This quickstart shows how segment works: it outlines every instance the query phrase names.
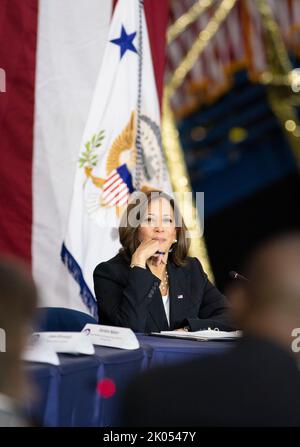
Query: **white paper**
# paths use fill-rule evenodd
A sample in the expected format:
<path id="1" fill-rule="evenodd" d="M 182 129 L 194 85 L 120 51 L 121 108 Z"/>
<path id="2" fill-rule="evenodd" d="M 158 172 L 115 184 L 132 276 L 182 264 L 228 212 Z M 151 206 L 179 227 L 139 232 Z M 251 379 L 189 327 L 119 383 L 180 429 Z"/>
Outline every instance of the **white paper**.
<path id="1" fill-rule="evenodd" d="M 40 336 L 41 340 L 51 347 L 56 353 L 79 354 L 93 355 L 95 352 L 94 347 L 90 340 L 80 332 L 40 332 L 35 334 Z"/>
<path id="2" fill-rule="evenodd" d="M 60 362 L 58 356 L 54 350 L 51 345 L 42 340 L 39 334 L 33 334 L 30 338 L 28 345 L 23 353 L 22 357 L 24 361 L 33 362 L 45 363 L 57 366 L 61 363 Z"/>
<path id="3" fill-rule="evenodd" d="M 153 334 L 165 336 L 171 336 L 175 338 L 179 338 L 183 337 L 187 338 L 203 340 L 207 340 L 236 339 L 242 336 L 242 331 L 231 331 L 209 330 L 204 330 L 189 332 L 182 330 L 178 330 L 176 331 L 164 331 L 158 332 Z"/>
<path id="4" fill-rule="evenodd" d="M 83 334 L 95 345 L 111 347 L 124 349 L 131 350 L 138 349 L 140 346 L 139 342 L 136 336 L 132 330 L 128 328 L 110 326 L 93 324 L 86 324 L 82 331 Z"/>

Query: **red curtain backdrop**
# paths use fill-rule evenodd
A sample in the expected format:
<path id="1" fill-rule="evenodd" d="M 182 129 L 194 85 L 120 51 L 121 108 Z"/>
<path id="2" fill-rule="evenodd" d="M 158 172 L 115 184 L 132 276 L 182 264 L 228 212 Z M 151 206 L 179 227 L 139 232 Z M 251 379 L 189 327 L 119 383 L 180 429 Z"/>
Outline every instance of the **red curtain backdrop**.
<path id="1" fill-rule="evenodd" d="M 0 253 L 10 253 L 18 256 L 31 263 L 32 194 L 32 166 L 33 144 L 34 98 L 36 51 L 38 0 L 1 0 L 0 5 L 0 67 L 6 72 L 6 92 L 0 92 L 0 207 Z"/>

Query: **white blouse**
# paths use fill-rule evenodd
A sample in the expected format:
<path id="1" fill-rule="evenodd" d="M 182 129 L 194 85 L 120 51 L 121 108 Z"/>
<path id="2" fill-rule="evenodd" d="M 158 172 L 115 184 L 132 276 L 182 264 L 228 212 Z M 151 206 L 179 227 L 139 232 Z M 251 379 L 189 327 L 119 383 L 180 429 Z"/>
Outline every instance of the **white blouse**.
<path id="1" fill-rule="evenodd" d="M 163 303 L 167 319 L 169 325 L 170 327 L 170 307 L 169 294 L 162 296 Z"/>

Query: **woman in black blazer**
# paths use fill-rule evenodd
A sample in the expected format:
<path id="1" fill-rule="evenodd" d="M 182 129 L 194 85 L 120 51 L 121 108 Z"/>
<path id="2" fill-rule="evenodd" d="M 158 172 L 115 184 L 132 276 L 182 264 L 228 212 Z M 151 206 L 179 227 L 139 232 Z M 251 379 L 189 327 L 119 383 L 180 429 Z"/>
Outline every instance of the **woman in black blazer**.
<path id="1" fill-rule="evenodd" d="M 233 329 L 228 316 L 226 299 L 208 279 L 198 259 L 187 256 L 190 242 L 182 217 L 173 199 L 166 194 L 159 191 L 150 191 L 135 194 L 134 199 L 128 206 L 122 218 L 119 230 L 119 235 L 122 248 L 116 256 L 108 261 L 99 264 L 94 271 L 94 286 L 98 304 L 100 324 L 128 327 L 137 332 L 149 332 L 180 329 L 191 330 L 212 329 L 229 330 Z"/>

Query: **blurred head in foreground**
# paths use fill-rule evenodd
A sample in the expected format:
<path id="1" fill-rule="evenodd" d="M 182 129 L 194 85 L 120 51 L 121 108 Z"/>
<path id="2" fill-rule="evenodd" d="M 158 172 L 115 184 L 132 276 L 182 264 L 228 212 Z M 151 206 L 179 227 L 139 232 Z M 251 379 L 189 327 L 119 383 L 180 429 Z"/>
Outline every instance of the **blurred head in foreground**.
<path id="1" fill-rule="evenodd" d="M 24 376 L 22 372 L 21 356 L 28 337 L 29 332 L 37 302 L 37 291 L 30 275 L 25 266 L 19 261 L 11 259 L 0 258 L 0 325 L 1 347 L 0 358 L 0 393 L 5 395 L 13 399 L 18 400 L 23 397 L 25 390 Z"/>
<path id="2" fill-rule="evenodd" d="M 245 268 L 245 275 L 248 280 L 236 281 L 234 285 L 228 290 L 233 316 L 239 327 L 248 335 L 257 335 L 269 338 L 290 350 L 293 330 L 300 327 L 300 233 L 292 233 L 279 236 L 269 241 L 256 250 L 250 258 Z"/>

